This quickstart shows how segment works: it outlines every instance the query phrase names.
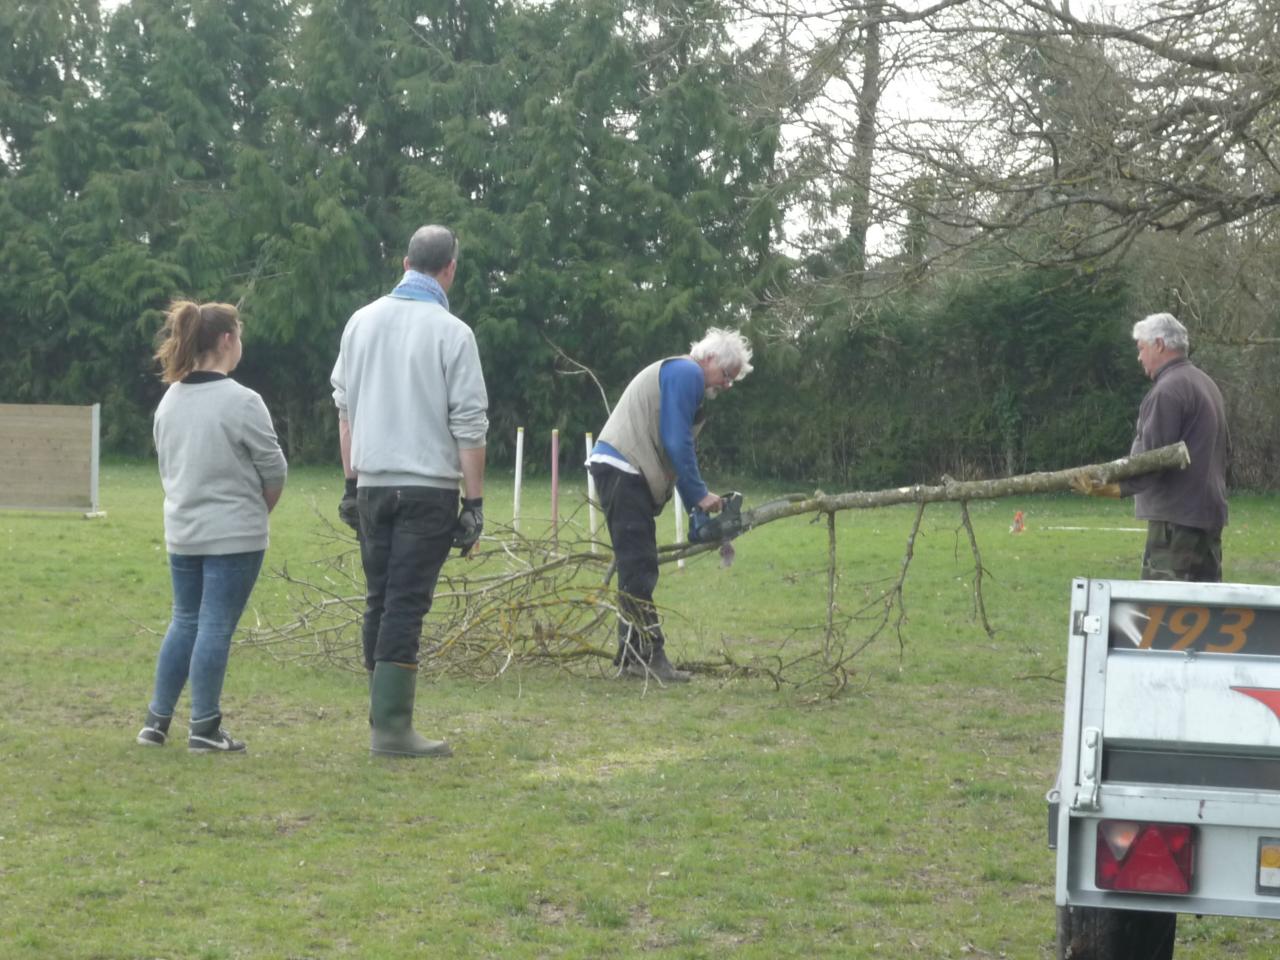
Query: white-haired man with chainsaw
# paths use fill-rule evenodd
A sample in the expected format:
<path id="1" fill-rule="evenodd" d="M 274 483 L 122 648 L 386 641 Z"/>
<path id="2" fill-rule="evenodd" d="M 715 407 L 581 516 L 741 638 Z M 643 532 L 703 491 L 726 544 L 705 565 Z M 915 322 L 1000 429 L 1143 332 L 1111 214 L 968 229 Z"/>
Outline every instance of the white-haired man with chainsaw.
<path id="1" fill-rule="evenodd" d="M 613 547 L 618 577 L 618 651 L 614 662 L 624 677 L 654 678 L 664 683 L 688 681 L 689 673 L 674 668 L 664 652 L 665 641 L 652 597 L 658 581 L 656 519 L 676 489 L 684 502 L 708 514 L 720 511 L 725 501 L 708 489 L 699 472 L 694 441 L 705 420 L 705 403 L 752 372 L 750 343 L 738 331 L 712 328 L 682 356 L 669 357 L 650 364 L 632 379 L 607 421 L 587 461 L 600 498 Z"/>

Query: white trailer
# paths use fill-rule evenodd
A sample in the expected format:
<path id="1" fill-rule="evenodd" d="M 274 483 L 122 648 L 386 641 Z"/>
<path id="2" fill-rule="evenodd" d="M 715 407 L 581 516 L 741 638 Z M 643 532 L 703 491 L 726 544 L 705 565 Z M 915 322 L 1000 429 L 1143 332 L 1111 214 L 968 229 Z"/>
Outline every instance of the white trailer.
<path id="1" fill-rule="evenodd" d="M 1072 586 L 1061 764 L 1057 786 L 1048 794 L 1050 846 L 1057 850 L 1058 957 L 1062 960 L 1162 960 L 1172 957 L 1177 913 L 1280 919 L 1280 586 L 1076 579 Z"/>

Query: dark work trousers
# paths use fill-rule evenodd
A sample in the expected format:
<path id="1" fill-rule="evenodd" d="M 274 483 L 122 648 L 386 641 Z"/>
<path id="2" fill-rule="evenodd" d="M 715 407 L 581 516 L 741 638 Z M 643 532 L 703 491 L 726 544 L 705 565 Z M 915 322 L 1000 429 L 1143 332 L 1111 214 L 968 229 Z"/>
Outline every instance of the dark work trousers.
<path id="1" fill-rule="evenodd" d="M 451 548 L 459 507 L 458 490 L 421 486 L 398 487 L 360 487 L 356 493 L 361 527 L 361 557 L 367 585 L 366 604 L 362 629 L 363 652 L 366 669 L 372 671 L 376 662 L 417 663 L 423 618 L 429 610 L 439 573 Z"/>
<path id="2" fill-rule="evenodd" d="M 1146 580 L 1205 582 L 1222 582 L 1222 555 L 1221 530 L 1210 531 L 1165 521 L 1149 521 L 1147 540 L 1143 558 L 1141 577 Z"/>
<path id="3" fill-rule="evenodd" d="M 590 469 L 605 516 L 614 552 L 618 579 L 618 650 L 614 661 L 615 665 L 639 661 L 649 662 L 656 651 L 662 650 L 665 642 L 653 596 L 658 580 L 658 561 L 655 506 L 647 483 L 642 476 L 625 472 L 605 464 L 593 463 Z"/>

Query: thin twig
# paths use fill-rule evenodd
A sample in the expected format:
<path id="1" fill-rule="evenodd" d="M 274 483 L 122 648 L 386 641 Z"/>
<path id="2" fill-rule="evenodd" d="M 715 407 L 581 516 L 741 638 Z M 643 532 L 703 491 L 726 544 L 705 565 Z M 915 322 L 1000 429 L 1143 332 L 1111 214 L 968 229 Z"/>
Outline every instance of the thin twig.
<path id="1" fill-rule="evenodd" d="M 590 368 L 569 356 L 566 352 L 547 336 L 545 332 L 540 331 L 544 340 L 556 353 L 562 359 L 573 367 L 577 368 L 576 373 L 588 376 L 596 386 L 600 394 L 607 419 L 611 412 L 606 392 L 598 378 Z"/>
<path id="2" fill-rule="evenodd" d="M 979 619 L 988 637 L 994 639 L 995 633 L 987 617 L 982 592 L 982 584 L 984 569 L 980 551 L 967 506 L 967 501 L 961 500 L 959 505 L 962 523 L 967 533 L 974 562 L 974 574 L 973 597 L 975 614 Z"/>

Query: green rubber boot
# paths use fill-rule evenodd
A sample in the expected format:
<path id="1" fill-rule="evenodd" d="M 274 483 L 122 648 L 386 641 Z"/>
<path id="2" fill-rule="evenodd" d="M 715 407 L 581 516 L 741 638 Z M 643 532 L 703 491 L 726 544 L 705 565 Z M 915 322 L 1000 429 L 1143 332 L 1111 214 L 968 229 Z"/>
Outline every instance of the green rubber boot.
<path id="1" fill-rule="evenodd" d="M 415 732 L 412 727 L 417 677 L 417 664 L 403 664 L 379 661 L 375 666 L 370 684 L 371 753 L 375 755 L 418 757 L 447 757 L 453 754 L 447 742 L 426 739 Z"/>

